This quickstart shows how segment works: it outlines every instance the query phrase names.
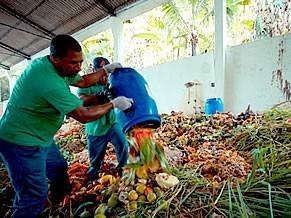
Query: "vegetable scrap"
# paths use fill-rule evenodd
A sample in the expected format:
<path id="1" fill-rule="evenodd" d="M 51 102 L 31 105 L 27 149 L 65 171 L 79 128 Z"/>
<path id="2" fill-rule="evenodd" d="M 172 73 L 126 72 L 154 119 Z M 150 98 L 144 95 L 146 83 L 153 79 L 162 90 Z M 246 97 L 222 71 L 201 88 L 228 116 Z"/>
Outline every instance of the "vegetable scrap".
<path id="1" fill-rule="evenodd" d="M 57 208 L 48 207 L 46 211 L 47 217 L 182 217 L 288 217 L 291 213 L 291 163 L 290 159 L 291 139 L 291 109 L 273 109 L 262 113 L 255 113 L 248 111 L 236 115 L 229 113 L 218 113 L 212 116 L 206 116 L 202 114 L 188 116 L 180 112 L 175 112 L 161 115 L 162 123 L 158 129 L 135 128 L 128 135 L 130 146 L 129 152 L 130 156 L 129 162 L 122 176 L 116 173 L 115 167 L 117 163 L 116 157 L 112 145 L 107 149 L 103 167 L 96 181 L 89 181 L 87 175 L 89 165 L 85 134 L 83 125 L 71 119 L 66 120 L 65 124 L 55 137 L 61 149 L 69 164 L 68 174 L 73 188 L 71 192 Z M 0 172 L 0 196 L 2 205 L 0 211 L 2 217 L 11 210 L 13 191 L 2 162 Z"/>

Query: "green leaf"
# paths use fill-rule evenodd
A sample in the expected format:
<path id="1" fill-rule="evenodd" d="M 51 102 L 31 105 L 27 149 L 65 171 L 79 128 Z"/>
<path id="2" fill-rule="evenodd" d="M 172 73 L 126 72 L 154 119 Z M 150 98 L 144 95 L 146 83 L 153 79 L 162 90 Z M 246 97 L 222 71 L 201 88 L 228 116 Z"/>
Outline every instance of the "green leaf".
<path id="1" fill-rule="evenodd" d="M 238 195 L 240 204 L 241 216 L 242 217 L 247 218 L 245 217 L 249 217 L 248 214 L 247 207 L 243 197 L 239 182 L 240 181 L 236 180 L 237 188 Z"/>
<path id="2" fill-rule="evenodd" d="M 187 48 L 187 43 L 185 42 L 180 44 L 179 44 L 173 47 L 173 49 L 183 48 Z"/>
<path id="3" fill-rule="evenodd" d="M 150 49 L 158 51 L 162 51 L 163 50 L 162 47 L 156 44 L 150 44 L 149 47 Z"/>
<path id="4" fill-rule="evenodd" d="M 229 211 L 229 217 L 232 218 L 233 216 L 233 208 L 232 204 L 233 206 L 231 195 L 231 189 L 232 189 L 231 187 L 232 185 L 230 180 L 228 178 L 227 182 L 228 186 L 228 198 L 229 208 L 228 213 Z"/>
<path id="5" fill-rule="evenodd" d="M 245 6 L 250 5 L 251 1 L 252 0 L 244 0 L 238 4 Z"/>
<path id="6" fill-rule="evenodd" d="M 171 171 L 169 169 L 169 167 L 164 151 L 163 147 L 159 144 L 156 144 L 156 146 L 157 156 L 160 161 L 161 165 L 161 167 L 167 171 L 167 172 Z"/>
<path id="7" fill-rule="evenodd" d="M 154 158 L 155 152 L 154 144 L 153 144 L 152 140 L 151 140 L 147 138 L 143 138 L 141 141 L 140 146 L 140 158 L 142 163 L 148 165 L 149 165 L 153 162 Z"/>
<path id="8" fill-rule="evenodd" d="M 272 218 L 274 217 L 273 213 L 272 198 L 272 191 L 270 183 L 266 183 L 268 184 L 269 199 L 270 212 L 271 214 L 270 213 L 271 217 Z"/>
<path id="9" fill-rule="evenodd" d="M 231 7 L 227 7 L 226 12 L 228 16 L 232 17 L 234 14 L 234 12 Z"/>
<path id="10" fill-rule="evenodd" d="M 131 168 L 136 169 L 142 166 L 142 164 L 140 163 L 130 163 L 126 165 L 127 168 Z"/>
<path id="11" fill-rule="evenodd" d="M 85 202 L 81 204 L 80 204 L 76 210 L 74 214 L 75 214 L 75 216 L 79 214 L 80 213 L 82 209 L 86 208 L 87 206 L 91 206 L 96 204 L 93 202 Z"/>
<path id="12" fill-rule="evenodd" d="M 283 165 L 290 164 L 291 163 L 291 159 L 288 160 L 287 160 L 280 162 L 276 163 L 274 166 L 278 167 Z"/>
<path id="13" fill-rule="evenodd" d="M 132 38 L 145 39 L 149 39 L 153 41 L 160 41 L 160 38 L 157 34 L 148 32 L 146 33 L 139 33 L 132 36 Z"/>
<path id="14" fill-rule="evenodd" d="M 254 28 L 255 21 L 253 20 L 243 20 L 241 23 L 245 26 L 247 30 L 252 31 Z"/>
<path id="15" fill-rule="evenodd" d="M 153 20 L 150 20 L 150 25 L 151 23 L 153 27 L 154 26 L 159 29 L 162 30 L 164 30 L 166 27 L 165 23 L 161 20 L 161 19 L 157 18 Z"/>
<path id="16" fill-rule="evenodd" d="M 208 37 L 203 34 L 198 34 L 199 39 L 204 41 L 205 43 L 209 44 L 210 42 L 210 41 L 209 37 Z"/>

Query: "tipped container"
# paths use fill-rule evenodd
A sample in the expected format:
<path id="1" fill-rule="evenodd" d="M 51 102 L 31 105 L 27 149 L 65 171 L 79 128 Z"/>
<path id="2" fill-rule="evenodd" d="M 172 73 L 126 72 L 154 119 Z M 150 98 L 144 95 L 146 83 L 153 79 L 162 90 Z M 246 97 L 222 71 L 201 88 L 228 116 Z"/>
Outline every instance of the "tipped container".
<path id="1" fill-rule="evenodd" d="M 117 118 L 122 127 L 124 132 L 127 132 L 134 127 L 143 127 L 156 128 L 160 126 L 161 119 L 160 118 L 155 101 L 149 94 L 149 88 L 147 83 L 143 77 L 135 70 L 131 68 L 117 68 L 114 72 L 109 75 L 109 81 L 115 97 L 119 96 L 123 96 L 134 99 L 133 107 L 126 111 L 116 110 Z"/>

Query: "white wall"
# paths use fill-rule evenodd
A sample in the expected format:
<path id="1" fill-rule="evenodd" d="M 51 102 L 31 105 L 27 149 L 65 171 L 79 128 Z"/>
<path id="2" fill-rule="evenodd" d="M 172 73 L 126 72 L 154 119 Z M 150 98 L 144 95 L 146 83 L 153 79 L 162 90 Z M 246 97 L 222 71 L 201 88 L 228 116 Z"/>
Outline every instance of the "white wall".
<path id="1" fill-rule="evenodd" d="M 291 82 L 291 33 L 289 35 L 266 40 L 261 40 L 250 44 L 227 48 L 226 67 L 225 94 L 224 104 L 226 111 L 237 113 L 244 111 L 248 104 L 251 104 L 251 108 L 255 111 L 260 111 L 265 110 L 280 102 L 285 101 L 282 93 L 276 85 L 271 83 L 273 71 L 278 69 L 282 64 L 283 68 L 283 77 Z M 190 106 L 187 103 L 187 91 L 184 85 L 186 82 L 197 80 L 202 83 L 199 95 L 203 105 L 206 98 L 216 97 L 215 92 L 209 85 L 213 80 L 214 76 L 213 63 L 213 53 L 187 58 L 164 64 L 143 69 L 138 71 L 144 76 L 148 83 L 153 96 L 156 101 L 160 113 L 168 113 L 172 110 L 189 113 L 193 112 L 193 92 Z M 284 46 L 284 53 L 281 61 L 278 61 L 279 49 L 279 43 L 283 40 Z"/>
<path id="2" fill-rule="evenodd" d="M 287 79 L 290 83 L 291 79 L 291 34 L 284 37 L 279 37 L 271 39 L 258 41 L 250 44 L 233 47 L 227 50 L 226 65 L 225 100 L 225 108 L 236 113 L 246 108 L 249 103 L 255 111 L 261 111 L 269 108 L 276 104 L 285 100 L 283 95 L 277 86 L 279 84 L 272 84 L 273 71 L 279 69 L 283 66 L 283 78 Z M 282 58 L 279 61 L 279 49 L 282 47 L 278 45 L 282 40 L 284 45 L 284 50 Z"/>
<path id="3" fill-rule="evenodd" d="M 204 105 L 204 99 L 212 96 L 213 88 L 211 90 L 210 85 L 214 78 L 213 69 L 213 54 L 206 54 L 183 59 L 143 69 L 139 71 L 144 77 L 148 83 L 151 93 L 157 104 L 159 112 L 163 112 L 168 113 L 173 110 L 178 111 L 183 111 L 187 113 L 193 113 L 193 106 L 195 91 L 194 86 L 190 88 L 191 92 L 190 96 L 191 98 L 191 104 L 187 105 L 188 97 L 188 91 L 184 84 L 187 82 L 198 80 L 201 84 L 197 89 L 200 101 L 200 105 Z"/>

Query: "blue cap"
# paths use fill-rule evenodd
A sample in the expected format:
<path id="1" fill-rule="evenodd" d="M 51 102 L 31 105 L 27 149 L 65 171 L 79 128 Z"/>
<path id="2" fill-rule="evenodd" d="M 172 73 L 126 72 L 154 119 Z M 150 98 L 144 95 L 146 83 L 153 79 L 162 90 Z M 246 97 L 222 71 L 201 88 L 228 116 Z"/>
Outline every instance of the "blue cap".
<path id="1" fill-rule="evenodd" d="M 110 63 L 106 58 L 100 57 L 96 57 L 95 59 L 94 57 L 93 64 L 93 68 L 96 69 L 102 68 L 104 65 L 110 64 Z"/>

